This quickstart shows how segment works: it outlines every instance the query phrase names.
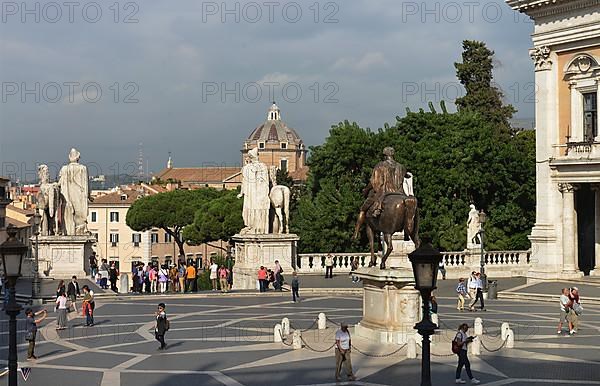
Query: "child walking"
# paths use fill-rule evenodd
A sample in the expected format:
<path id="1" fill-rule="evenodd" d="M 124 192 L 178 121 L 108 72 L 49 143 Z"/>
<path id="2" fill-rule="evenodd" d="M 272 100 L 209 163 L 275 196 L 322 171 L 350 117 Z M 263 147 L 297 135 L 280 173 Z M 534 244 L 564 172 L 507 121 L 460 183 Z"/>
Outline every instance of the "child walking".
<path id="1" fill-rule="evenodd" d="M 292 280 L 291 286 L 292 290 L 293 302 L 296 302 L 297 300 L 300 301 L 299 294 L 298 295 L 299 287 L 299 280 L 296 272 L 293 272 L 292 277 L 293 277 Z"/>
<path id="2" fill-rule="evenodd" d="M 165 303 L 158 303 L 158 309 L 156 313 L 156 317 L 155 336 L 156 340 L 161 343 L 158 350 L 162 350 L 166 349 L 166 344 L 164 339 L 166 331 L 168 331 L 170 326 L 167 317 L 165 310 Z"/>

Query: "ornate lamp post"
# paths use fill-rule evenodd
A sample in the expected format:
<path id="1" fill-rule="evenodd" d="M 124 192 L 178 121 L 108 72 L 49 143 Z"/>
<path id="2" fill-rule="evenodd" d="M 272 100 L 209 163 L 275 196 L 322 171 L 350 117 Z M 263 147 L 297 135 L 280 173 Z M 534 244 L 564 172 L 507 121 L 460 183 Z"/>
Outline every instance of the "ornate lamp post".
<path id="1" fill-rule="evenodd" d="M 21 275 L 22 261 L 29 248 L 16 238 L 17 230 L 14 226 L 10 225 L 7 228 L 8 239 L 0 245 L 0 252 L 7 288 L 9 292 L 9 300 L 6 309 L 6 314 L 10 316 L 9 325 L 9 354 L 8 358 L 9 364 L 9 386 L 17 386 L 17 379 L 18 375 L 17 370 L 18 363 L 17 352 L 17 335 L 16 316 L 20 313 L 21 307 L 16 301 L 15 288 L 17 280 Z"/>
<path id="2" fill-rule="evenodd" d="M 414 327 L 422 337 L 422 358 L 421 381 L 421 386 L 431 386 L 430 355 L 430 337 L 438 327 L 431 321 L 430 314 L 430 305 L 431 293 L 436 287 L 438 267 L 442 257 L 441 253 L 432 246 L 429 240 L 424 239 L 422 245 L 416 250 L 408 255 L 409 259 L 412 264 L 415 281 L 415 288 L 421 293 L 423 308 L 423 315 L 422 320 L 418 323 Z"/>
<path id="3" fill-rule="evenodd" d="M 35 237 L 35 257 L 33 270 L 32 291 L 32 304 L 36 305 L 40 305 L 42 303 L 41 294 L 41 286 L 39 274 L 39 244 L 38 239 L 40 232 L 41 216 L 37 208 L 33 218 L 33 233 Z"/>
<path id="4" fill-rule="evenodd" d="M 478 215 L 480 228 L 478 233 L 480 241 L 481 248 L 480 263 L 480 268 L 481 278 L 484 290 L 487 290 L 487 277 L 485 273 L 485 267 L 484 244 L 484 226 L 487 217 L 485 212 L 481 209 Z"/>

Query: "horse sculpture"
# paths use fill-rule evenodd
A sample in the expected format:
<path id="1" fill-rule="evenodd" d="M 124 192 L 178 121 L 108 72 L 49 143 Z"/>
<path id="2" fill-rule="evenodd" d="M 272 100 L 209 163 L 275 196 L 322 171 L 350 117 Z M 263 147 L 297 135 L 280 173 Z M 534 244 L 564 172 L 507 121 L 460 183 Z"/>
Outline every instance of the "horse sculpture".
<path id="1" fill-rule="evenodd" d="M 371 254 L 371 260 L 368 267 L 372 267 L 376 265 L 376 256 L 374 252 L 374 237 L 376 232 L 381 232 L 387 247 L 385 253 L 382 257 L 380 269 L 386 269 L 386 260 L 393 251 L 392 236 L 394 233 L 404 231 L 414 243 L 416 248 L 421 244 L 418 235 L 418 217 L 417 200 L 415 196 L 407 196 L 402 193 L 388 193 L 383 200 L 382 211 L 380 215 L 376 217 L 371 213 L 367 212 L 366 217 L 366 228 Z"/>
<path id="2" fill-rule="evenodd" d="M 271 185 L 269 196 L 271 204 L 275 211 L 275 217 L 273 221 L 273 233 L 289 233 L 289 207 L 291 191 L 287 186 L 277 184 L 276 179 L 277 167 L 271 166 L 269 174 Z"/>
<path id="3" fill-rule="evenodd" d="M 40 181 L 40 190 L 37 196 L 37 207 L 41 216 L 40 229 L 40 233 L 45 236 L 50 235 L 57 235 L 61 233 L 59 218 L 59 214 L 62 207 L 62 203 L 60 189 L 57 183 L 49 183 L 49 171 L 47 165 L 40 165 L 38 168 L 38 174 Z"/>

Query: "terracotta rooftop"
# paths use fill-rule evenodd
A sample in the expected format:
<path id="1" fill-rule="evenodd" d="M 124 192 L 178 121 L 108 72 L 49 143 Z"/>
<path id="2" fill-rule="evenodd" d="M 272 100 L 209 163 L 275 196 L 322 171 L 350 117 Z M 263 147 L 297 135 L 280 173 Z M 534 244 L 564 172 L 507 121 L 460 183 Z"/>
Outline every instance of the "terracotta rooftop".
<path id="1" fill-rule="evenodd" d="M 309 168 L 305 166 L 293 172 L 288 173 L 292 178 L 295 181 L 306 181 L 308 177 Z"/>
<path id="2" fill-rule="evenodd" d="M 24 215 L 28 216 L 32 216 L 35 214 L 35 210 L 31 209 L 24 209 L 17 207 L 13 205 L 9 205 L 8 208 L 11 210 Z"/>
<path id="3" fill-rule="evenodd" d="M 199 167 L 197 168 L 167 168 L 158 173 L 155 177 L 164 181 L 171 179 L 185 183 L 205 184 L 210 183 L 220 183 L 231 176 L 240 172 L 241 167 Z"/>
<path id="4" fill-rule="evenodd" d="M 133 189 L 120 189 L 120 190 L 96 197 L 90 205 L 92 206 L 99 205 L 130 205 L 138 199 L 139 197 L 147 195 L 152 194 L 152 193 L 145 190 L 143 192 Z"/>
<path id="5" fill-rule="evenodd" d="M 22 222 L 18 220 L 11 218 L 7 217 L 6 220 L 7 226 L 10 225 L 12 225 L 18 228 L 26 228 L 32 225 Z"/>

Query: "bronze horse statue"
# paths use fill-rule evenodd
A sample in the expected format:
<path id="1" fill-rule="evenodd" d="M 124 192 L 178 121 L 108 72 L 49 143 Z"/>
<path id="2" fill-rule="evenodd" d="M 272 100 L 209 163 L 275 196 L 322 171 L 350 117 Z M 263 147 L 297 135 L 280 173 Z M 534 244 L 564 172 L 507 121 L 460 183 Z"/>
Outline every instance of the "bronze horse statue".
<path id="1" fill-rule="evenodd" d="M 417 200 L 415 196 L 407 196 L 402 193 L 387 193 L 383 201 L 382 210 L 379 216 L 375 217 L 372 213 L 367 212 L 366 217 L 366 229 L 370 247 L 371 257 L 369 267 L 376 266 L 376 257 L 374 251 L 374 237 L 376 232 L 381 232 L 387 247 L 385 253 L 382 257 L 380 269 L 386 269 L 385 262 L 393 250 L 392 241 L 392 235 L 397 232 L 404 231 L 414 243 L 417 249 L 420 244 L 418 233 L 418 217 Z"/>

